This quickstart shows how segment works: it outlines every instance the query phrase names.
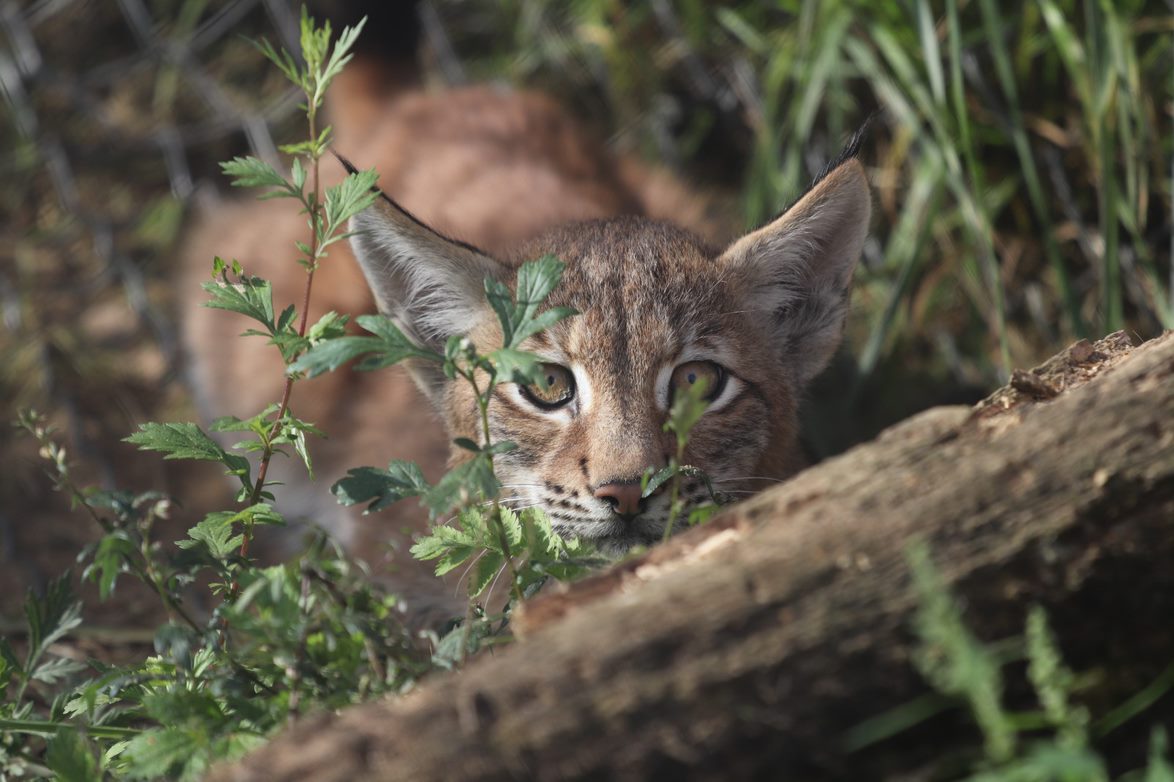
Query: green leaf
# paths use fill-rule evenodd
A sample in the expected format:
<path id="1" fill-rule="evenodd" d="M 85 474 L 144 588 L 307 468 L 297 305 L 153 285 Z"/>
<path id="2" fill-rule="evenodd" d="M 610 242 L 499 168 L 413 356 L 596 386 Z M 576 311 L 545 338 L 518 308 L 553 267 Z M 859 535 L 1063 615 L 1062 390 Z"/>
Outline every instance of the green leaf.
<path id="1" fill-rule="evenodd" d="M 965 624 L 960 606 L 930 558 L 928 549 L 923 543 L 910 548 L 907 556 L 919 605 L 915 617 L 915 630 L 920 642 L 913 659 L 917 669 L 935 689 L 944 694 L 964 698 L 984 735 L 987 756 L 994 762 L 1005 762 L 1014 755 L 1017 734 L 1001 702 L 1003 688 L 999 663 L 990 651 L 975 638 Z"/>
<path id="2" fill-rule="evenodd" d="M 237 534 L 233 524 L 236 514 L 230 511 L 221 511 L 208 514 L 202 521 L 188 530 L 188 539 L 175 542 L 178 548 L 185 549 L 192 549 L 202 545 L 214 559 L 224 560 L 235 555 L 244 539 L 243 534 Z"/>
<path id="3" fill-rule="evenodd" d="M 698 381 L 689 386 L 682 391 L 678 390 L 674 395 L 668 418 L 664 426 L 664 431 L 671 431 L 676 434 L 679 448 L 683 448 L 692 429 L 704 414 L 710 403 L 704 399 L 708 391 L 708 384 L 702 377 Z"/>
<path id="4" fill-rule="evenodd" d="M 205 303 L 206 307 L 226 310 L 239 313 L 258 321 L 265 327 L 267 334 L 273 334 L 276 330 L 270 281 L 255 277 L 241 277 L 238 283 L 226 283 L 222 281 L 214 281 L 202 283 L 203 289 L 211 295 L 211 300 Z"/>
<path id="5" fill-rule="evenodd" d="M 238 477 L 244 489 L 251 489 L 250 466 L 246 458 L 226 451 L 192 422 L 158 423 L 150 422 L 139 425 L 139 431 L 123 440 L 136 445 L 142 450 L 162 452 L 165 459 L 189 459 L 219 462 L 228 468 L 228 473 Z"/>
<path id="6" fill-rule="evenodd" d="M 241 419 L 234 416 L 226 416 L 215 419 L 209 426 L 210 431 L 224 432 L 249 431 L 258 434 L 268 430 L 269 426 L 267 419 L 279 409 L 279 404 L 272 403 L 259 413 L 248 419 Z"/>
<path id="7" fill-rule="evenodd" d="M 53 658 L 37 666 L 31 673 L 31 679 L 52 685 L 87 668 L 86 664 L 67 658 Z"/>
<path id="8" fill-rule="evenodd" d="M 333 370 L 358 357 L 364 357 L 355 368 L 361 371 L 368 371 L 392 365 L 408 358 L 419 358 L 436 361 L 442 360 L 439 354 L 421 348 L 412 343 L 389 318 L 379 315 L 365 315 L 358 318 L 356 322 L 374 336 L 347 336 L 323 341 L 315 345 L 289 366 L 288 373 L 305 372 L 309 378 Z"/>
<path id="9" fill-rule="evenodd" d="M 287 78 L 296 85 L 302 86 L 304 81 L 299 71 L 295 60 L 288 52 L 283 49 L 279 52 L 264 38 L 253 42 L 255 47 L 267 58 L 276 65 Z"/>
<path id="10" fill-rule="evenodd" d="M 461 564 L 469 557 L 481 550 L 478 536 L 465 526 L 456 527 L 440 525 L 432 528 L 431 533 L 421 538 L 411 547 L 410 552 L 415 559 L 423 561 L 439 559 L 436 570 L 437 575 L 443 575 Z"/>
<path id="11" fill-rule="evenodd" d="M 46 765 L 53 771 L 60 782 L 90 782 L 101 779 L 101 769 L 98 759 L 81 735 L 75 729 L 63 727 L 59 729 L 53 737 L 48 740 L 45 759 Z"/>
<path id="12" fill-rule="evenodd" d="M 517 279 L 517 300 L 520 306 L 524 307 L 523 313 L 526 320 L 531 319 L 548 296 L 558 284 L 565 269 L 565 264 L 552 255 L 546 255 L 534 261 L 523 264 L 518 270 Z"/>
<path id="13" fill-rule="evenodd" d="M 495 368 L 499 379 L 525 385 L 537 382 L 541 375 L 541 368 L 542 358 L 535 354 L 510 348 L 502 348 L 489 353 L 488 358 Z"/>
<path id="14" fill-rule="evenodd" d="M 656 471 L 651 467 L 647 468 L 642 478 L 642 488 L 641 497 L 646 498 L 650 496 L 679 471 L 675 464 L 670 464 Z"/>
<path id="15" fill-rule="evenodd" d="M 1049 721 L 1058 731 L 1061 741 L 1068 747 L 1087 747 L 1089 715 L 1086 709 L 1070 703 L 1070 696 L 1075 686 L 1075 675 L 1065 666 L 1047 621 L 1046 613 L 1038 604 L 1029 611 L 1026 629 L 1026 644 L 1029 678 Z"/>
<path id="16" fill-rule="evenodd" d="M 306 179 L 306 173 L 300 158 L 295 156 L 291 166 L 291 176 L 293 189 L 300 193 L 303 191 Z"/>
<path id="17" fill-rule="evenodd" d="M 425 503 L 434 517 L 442 515 L 459 506 L 465 506 L 476 500 L 496 497 L 500 489 L 500 485 L 494 473 L 489 455 L 483 452 L 447 472 L 424 497 Z"/>
<path id="18" fill-rule="evenodd" d="M 306 336 L 313 345 L 322 341 L 340 338 L 345 335 L 345 327 L 349 320 L 348 315 L 342 315 L 333 311 L 329 311 L 307 329 Z"/>
<path id="19" fill-rule="evenodd" d="M 564 307 L 554 308 L 538 316 L 539 308 L 561 279 L 565 265 L 551 254 L 534 261 L 524 264 L 518 269 L 516 299 L 504 284 L 497 280 L 487 278 L 485 285 L 487 299 L 497 315 L 502 327 L 504 348 L 517 348 L 524 339 L 575 313 L 572 309 Z"/>
<path id="20" fill-rule="evenodd" d="M 294 374 L 303 372 L 310 378 L 332 371 L 355 358 L 376 352 L 383 346 L 382 341 L 375 337 L 361 336 L 347 336 L 325 341 L 311 347 L 287 368 L 287 373 Z"/>
<path id="21" fill-rule="evenodd" d="M 364 513 L 376 511 L 408 497 L 425 495 L 430 489 L 417 465 L 409 461 L 393 460 L 386 471 L 371 467 L 351 468 L 346 475 L 330 488 L 340 504 L 349 506 L 365 502 L 369 503 Z"/>
<path id="22" fill-rule="evenodd" d="M 419 347 L 406 337 L 391 319 L 382 315 L 367 314 L 358 317 L 357 321 L 360 326 L 381 340 L 382 344 L 377 354 L 362 361 L 357 368 L 363 371 L 376 369 L 391 365 L 408 358 L 418 358 L 439 362 L 444 358 L 433 351 Z"/>
<path id="23" fill-rule="evenodd" d="M 349 174 L 339 185 L 326 189 L 324 207 L 328 235 L 332 234 L 352 217 L 372 205 L 379 196 L 378 191 L 374 189 L 379 175 L 374 169 Z"/>
<path id="24" fill-rule="evenodd" d="M 324 89 L 329 83 L 344 67 L 349 61 L 351 57 L 350 51 L 353 47 L 366 22 L 365 16 L 353 27 L 345 27 L 336 42 L 329 59 L 322 70 L 321 79 Z"/>
<path id="25" fill-rule="evenodd" d="M 188 530 L 188 539 L 175 542 L 178 548 L 185 549 L 193 549 L 203 546 L 211 556 L 218 560 L 225 560 L 235 556 L 243 540 L 243 535 L 236 533 L 238 526 L 250 527 L 257 524 L 266 525 L 283 525 L 285 520 L 266 503 L 259 503 L 237 511 L 219 511 L 207 514 L 203 520 Z"/>
<path id="26" fill-rule="evenodd" d="M 500 552 L 486 550 L 482 556 L 477 560 L 470 572 L 468 583 L 468 594 L 470 598 L 476 598 L 488 587 L 491 582 L 506 566 L 504 557 Z"/>
<path id="27" fill-rule="evenodd" d="M 481 453 L 481 447 L 471 439 L 461 437 L 453 440 L 453 444 L 465 450 L 475 453 Z"/>
<path id="28" fill-rule="evenodd" d="M 82 574 L 82 579 L 91 579 L 97 581 L 97 595 L 104 601 L 114 593 L 114 584 L 120 574 L 130 572 L 130 563 L 140 551 L 127 536 L 127 532 L 117 531 L 102 536 L 94 550 L 93 561 Z"/>
<path id="29" fill-rule="evenodd" d="M 284 191 L 281 195 L 293 195 L 300 191 L 300 187 L 295 190 L 276 169 L 267 163 L 255 157 L 235 157 L 230 161 L 219 163 L 224 174 L 233 178 L 232 185 L 236 187 L 255 187 L 278 188 Z"/>
<path id="30" fill-rule="evenodd" d="M 23 668 L 29 675 L 39 658 L 49 646 L 81 623 L 81 604 L 74 596 L 68 572 L 60 577 L 49 582 L 42 597 L 38 598 L 30 591 L 26 598 L 24 605 L 26 620 L 29 632 L 28 639 L 28 662 Z"/>
<path id="31" fill-rule="evenodd" d="M 201 744 L 203 737 L 202 731 L 176 727 L 166 727 L 145 731 L 128 742 L 120 758 L 126 765 L 126 771 L 133 777 L 151 779 L 174 778 L 183 775 L 189 763 L 195 762 L 204 755 Z"/>
<path id="32" fill-rule="evenodd" d="M 516 333 L 514 338 L 518 344 L 530 336 L 545 330 L 562 320 L 568 317 L 578 314 L 578 310 L 568 307 L 554 307 L 540 313 L 522 325 Z"/>

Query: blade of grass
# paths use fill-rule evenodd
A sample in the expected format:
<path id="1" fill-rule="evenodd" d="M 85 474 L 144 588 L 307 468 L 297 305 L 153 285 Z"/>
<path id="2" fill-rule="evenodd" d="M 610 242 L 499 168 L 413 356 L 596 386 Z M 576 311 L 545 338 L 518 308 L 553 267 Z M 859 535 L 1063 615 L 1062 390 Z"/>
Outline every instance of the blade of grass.
<path id="1" fill-rule="evenodd" d="M 859 359 L 858 365 L 861 377 L 865 377 L 871 373 L 879 360 L 884 345 L 888 342 L 894 320 L 922 251 L 930 226 L 929 216 L 936 214 L 941 191 L 942 167 L 940 158 L 931 156 L 922 159 L 915 175 L 901 219 L 891 235 L 884 254 L 886 262 L 896 261 L 898 265 L 897 277 L 890 285 L 885 306 L 878 316 Z"/>
<path id="2" fill-rule="evenodd" d="M 980 5 L 990 50 L 994 59 L 996 74 L 1007 103 L 1012 140 L 1021 168 L 1031 205 L 1040 224 L 1045 252 L 1060 290 L 1060 296 L 1072 330 L 1077 337 L 1084 338 L 1088 335 L 1072 285 L 1055 237 L 1055 229 L 1041 184 L 1041 180 L 1024 123 L 1015 77 L 1003 32 L 1006 26 L 996 4 L 991 0 L 981 0 Z"/>
<path id="3" fill-rule="evenodd" d="M 950 53 L 951 96 L 962 149 L 962 156 L 966 161 L 971 186 L 975 192 L 982 193 L 983 181 L 971 132 L 962 75 L 962 55 L 957 0 L 947 0 L 947 13 L 948 44 Z M 989 215 L 981 205 L 981 199 L 975 199 L 978 213 L 972 216 L 976 219 L 975 231 L 994 301 L 997 333 L 1003 376 L 1009 376 L 1011 364 L 1003 289 L 990 233 L 992 229 Z"/>

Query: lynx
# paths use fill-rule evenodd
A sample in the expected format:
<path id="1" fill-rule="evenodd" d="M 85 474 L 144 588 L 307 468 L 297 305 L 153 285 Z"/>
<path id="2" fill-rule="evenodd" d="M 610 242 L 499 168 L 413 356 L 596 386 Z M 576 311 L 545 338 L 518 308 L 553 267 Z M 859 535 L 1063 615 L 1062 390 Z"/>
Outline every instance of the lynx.
<path id="1" fill-rule="evenodd" d="M 544 383 L 500 385 L 490 408 L 492 436 L 518 445 L 496 463 L 510 503 L 545 508 L 558 531 L 616 551 L 661 538 L 669 510 L 666 495 L 641 498 L 640 479 L 646 468 L 664 465 L 673 443 L 662 428 L 674 395 L 693 382 L 706 381 L 708 409 L 693 431 L 684 459 L 709 475 L 718 491 L 737 498 L 801 468 L 797 410 L 804 387 L 823 368 L 840 341 L 852 276 L 870 220 L 870 191 L 853 143 L 793 206 L 760 228 L 729 242 L 704 201 L 670 176 L 611 153 L 549 99 L 533 93 L 478 87 L 433 94 L 407 92 L 385 102 L 369 99 L 350 117 L 336 105 L 337 149 L 360 166 L 378 168 L 382 198 L 353 221 L 353 254 L 335 250 L 317 274 L 311 313 L 382 311 L 419 344 L 441 350 L 449 335 L 465 334 L 486 351 L 501 343 L 497 324 L 484 296 L 485 277 L 511 284 L 520 263 L 551 253 L 567 264 L 562 281 L 549 302 L 581 313 L 530 339 L 525 348 L 543 357 Z M 331 434 L 313 452 L 319 481 L 311 484 L 289 464 L 278 477 L 288 484 L 279 494 L 286 515 L 311 517 L 361 549 L 353 513 L 335 505 L 327 487 L 351 466 L 413 458 L 433 480 L 443 468 L 453 437 L 480 439 L 471 391 L 427 365 L 409 365 L 407 371 L 337 372 L 295 386 L 293 409 Z M 293 241 L 307 238 L 303 217 L 279 202 L 226 203 L 205 213 L 188 243 L 186 267 L 193 276 L 203 276 L 213 255 L 238 258 L 249 272 L 272 280 L 277 302 L 299 301 L 304 272 L 292 259 Z M 186 330 L 197 400 L 208 414 L 249 413 L 277 398 L 283 371 L 276 351 L 257 340 L 240 340 L 241 321 L 192 305 Z M 384 529 L 421 524 L 420 511 L 403 502 Z M 707 500 L 706 488 L 696 481 L 683 487 L 689 505 Z M 357 92 L 354 78 L 338 87 L 339 94 Z M 330 165 L 324 180 L 342 176 Z"/>

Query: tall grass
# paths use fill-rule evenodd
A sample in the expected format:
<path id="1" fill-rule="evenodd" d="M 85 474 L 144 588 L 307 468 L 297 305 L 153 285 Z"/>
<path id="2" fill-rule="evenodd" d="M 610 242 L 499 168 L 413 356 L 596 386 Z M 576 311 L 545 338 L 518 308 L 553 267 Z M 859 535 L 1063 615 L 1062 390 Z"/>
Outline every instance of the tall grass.
<path id="1" fill-rule="evenodd" d="M 746 223 L 757 224 L 794 199 L 846 137 L 873 109 L 881 112 L 867 152 L 879 210 L 856 293 L 856 315 L 851 327 L 864 377 L 886 362 L 922 362 L 933 371 L 984 384 L 1052 352 L 1066 341 L 1128 327 L 1144 337 L 1174 325 L 1170 268 L 1173 16 L 1165 3 L 1103 0 L 906 0 L 896 3 L 831 0 L 703 2 L 699 0 L 579 0 L 571 4 L 534 0 L 507 0 L 492 6 L 467 0 L 434 2 L 468 73 L 558 89 L 616 130 L 618 142 L 740 191 Z"/>

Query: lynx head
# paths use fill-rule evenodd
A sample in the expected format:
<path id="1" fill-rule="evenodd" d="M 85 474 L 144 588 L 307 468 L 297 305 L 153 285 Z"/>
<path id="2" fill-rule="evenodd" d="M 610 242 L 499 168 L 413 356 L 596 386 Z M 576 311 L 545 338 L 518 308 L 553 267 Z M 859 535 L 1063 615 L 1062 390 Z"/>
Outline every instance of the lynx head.
<path id="1" fill-rule="evenodd" d="M 496 459 L 501 480 L 518 505 L 544 507 L 561 534 L 583 537 L 613 552 L 660 538 L 667 520 L 669 499 L 664 493 L 641 499 L 640 480 L 647 467 L 663 467 L 676 445 L 672 435 L 662 431 L 673 396 L 686 386 L 704 379 L 709 407 L 692 432 L 684 460 L 706 472 L 719 492 L 735 498 L 796 471 L 802 463 L 797 436 L 797 403 L 804 386 L 825 366 L 840 341 L 851 281 L 869 223 L 870 195 L 862 166 L 849 155 L 837 162 L 798 202 L 772 221 L 719 252 L 670 224 L 632 217 L 563 225 L 504 257 L 496 257 L 439 235 L 386 197 L 354 219 L 353 246 L 381 309 L 421 344 L 440 351 L 451 334 L 467 334 L 485 352 L 500 345 L 501 331 L 484 295 L 484 278 L 494 277 L 512 286 L 518 264 L 551 253 L 566 263 L 566 272 L 547 304 L 570 306 L 580 313 L 531 338 L 522 347 L 543 357 L 546 381 L 535 386 L 498 385 L 490 411 L 493 439 L 515 441 L 517 449 Z M 416 381 L 443 415 L 451 435 L 479 440 L 474 399 L 466 384 L 447 380 L 434 366 L 411 366 Z M 709 492 L 700 481 L 684 481 L 683 496 L 688 507 L 706 501 Z"/>

